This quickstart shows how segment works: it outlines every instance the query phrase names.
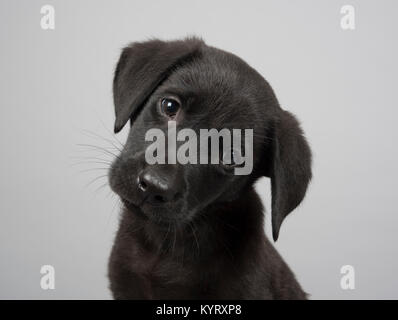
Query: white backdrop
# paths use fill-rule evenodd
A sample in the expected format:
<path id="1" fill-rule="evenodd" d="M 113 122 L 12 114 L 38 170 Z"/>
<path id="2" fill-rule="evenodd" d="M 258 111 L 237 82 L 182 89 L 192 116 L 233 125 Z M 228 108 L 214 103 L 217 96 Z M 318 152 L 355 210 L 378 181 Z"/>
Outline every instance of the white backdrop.
<path id="1" fill-rule="evenodd" d="M 106 274 L 106 265 L 118 219 L 118 203 L 107 187 L 104 169 L 86 171 L 95 168 L 106 168 L 108 156 L 97 149 L 78 145 L 87 144 L 108 148 L 108 142 L 94 134 L 116 141 L 111 132 L 114 118 L 111 91 L 112 74 L 121 49 L 126 43 L 151 38 L 174 39 L 194 34 L 202 37 L 209 44 L 237 54 L 260 72 L 272 85 L 283 107 L 296 114 L 301 121 L 314 153 L 314 178 L 304 202 L 284 223 L 276 247 L 293 270 L 304 289 L 316 299 L 398 298 L 397 222 L 398 218 L 395 200 L 397 196 L 397 94 L 397 2 L 393 1 L 273 1 L 81 1 L 32 0 L 20 1 L 1 0 L 0 5 L 0 141 L 1 145 L 0 176 L 0 299 L 110 298 Z M 40 267 L 46 264 L 54 265 L 56 274 L 55 290 L 42 290 L 40 286 Z M 356 30 L 342 30 L 340 8 L 346 4 L 355 6 Z M 340 285 L 340 267 L 351 264 L 355 269 L 355 290 L 343 290 Z M 40 27 L 41 7 L 47 3 L 55 8 L 55 30 L 44 30 Z M 268 209 L 270 201 L 269 182 L 264 179 L 256 186 Z M 126 129 L 116 138 L 123 142 L 127 133 Z M 267 214 L 267 235 L 271 229 Z"/>

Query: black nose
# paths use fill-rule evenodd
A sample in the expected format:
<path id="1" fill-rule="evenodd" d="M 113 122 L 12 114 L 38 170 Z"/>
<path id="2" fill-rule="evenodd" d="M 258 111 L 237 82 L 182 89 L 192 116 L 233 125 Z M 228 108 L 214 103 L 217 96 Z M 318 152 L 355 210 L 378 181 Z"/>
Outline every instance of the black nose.
<path id="1" fill-rule="evenodd" d="M 138 175 L 137 182 L 138 188 L 144 195 L 145 201 L 156 204 L 161 204 L 177 200 L 180 195 L 178 181 L 169 176 L 163 174 L 154 170 L 144 170 Z"/>

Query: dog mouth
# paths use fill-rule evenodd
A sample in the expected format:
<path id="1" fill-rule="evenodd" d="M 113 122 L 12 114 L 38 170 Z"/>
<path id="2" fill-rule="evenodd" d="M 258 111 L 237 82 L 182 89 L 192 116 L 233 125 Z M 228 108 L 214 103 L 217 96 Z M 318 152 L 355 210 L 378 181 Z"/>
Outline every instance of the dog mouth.
<path id="1" fill-rule="evenodd" d="M 143 212 L 142 208 L 144 201 L 144 200 L 140 203 L 138 204 L 135 202 L 125 197 L 120 196 L 122 202 L 126 208 L 135 213 L 137 213 L 143 216 L 148 216 Z"/>
<path id="2" fill-rule="evenodd" d="M 161 227 L 168 227 L 172 224 L 179 224 L 183 218 L 178 218 L 175 214 L 175 210 L 167 210 L 164 206 L 160 205 L 156 205 L 148 204 L 144 199 L 138 204 L 135 202 L 125 198 L 126 197 L 121 197 L 121 200 L 125 207 L 134 214 Z"/>

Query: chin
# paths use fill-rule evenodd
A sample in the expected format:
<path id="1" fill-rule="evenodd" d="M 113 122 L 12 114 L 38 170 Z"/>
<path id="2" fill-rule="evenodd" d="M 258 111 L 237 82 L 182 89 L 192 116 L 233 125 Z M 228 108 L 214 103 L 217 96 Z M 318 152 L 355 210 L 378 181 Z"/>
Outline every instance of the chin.
<path id="1" fill-rule="evenodd" d="M 161 227 L 169 227 L 169 225 L 176 225 L 183 224 L 189 221 L 189 215 L 183 212 L 182 208 L 180 206 L 176 207 L 158 206 L 144 203 L 139 206 L 133 204 L 125 201 L 124 202 L 127 209 L 133 212 L 132 213 L 136 214 L 140 217 L 145 219 L 154 225 Z"/>

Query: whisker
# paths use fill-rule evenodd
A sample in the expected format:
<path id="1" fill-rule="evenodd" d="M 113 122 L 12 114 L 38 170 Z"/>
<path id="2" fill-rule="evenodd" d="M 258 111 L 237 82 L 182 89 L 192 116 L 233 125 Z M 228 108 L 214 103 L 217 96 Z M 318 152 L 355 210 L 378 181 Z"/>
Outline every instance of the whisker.
<path id="1" fill-rule="evenodd" d="M 81 156 L 77 157 L 78 156 L 72 156 L 74 157 L 69 157 L 70 159 L 77 160 L 94 160 L 107 161 L 111 162 L 113 161 L 113 157 L 112 160 L 110 159 L 106 159 L 93 156 L 83 156 L 85 157 Z"/>
<path id="2" fill-rule="evenodd" d="M 200 248 L 198 239 L 196 235 L 195 229 L 193 225 L 193 222 L 191 223 L 192 222 L 188 222 L 188 224 L 191 228 L 193 233 L 193 235 L 195 239 L 198 251 L 198 256 L 200 252 Z"/>
<path id="3" fill-rule="evenodd" d="M 111 162 L 99 161 L 82 161 L 69 165 L 72 167 L 78 166 L 79 165 L 96 164 L 102 164 L 109 165 L 109 167 L 112 163 Z"/>
<path id="4" fill-rule="evenodd" d="M 95 182 L 102 178 L 108 177 L 108 175 L 107 174 L 99 176 L 92 180 L 87 184 L 84 186 L 85 188 L 90 186 L 91 185 Z"/>
<path id="5" fill-rule="evenodd" d="M 114 157 L 118 157 L 119 156 L 114 153 L 113 153 L 105 148 L 102 147 L 89 144 L 76 144 L 81 147 L 85 147 L 93 149 L 98 151 L 99 150 L 100 150 Z"/>
<path id="6" fill-rule="evenodd" d="M 98 193 L 99 191 L 107 186 L 109 186 L 108 183 L 109 182 L 107 182 L 103 184 L 94 190 L 94 192 Z"/>
<path id="7" fill-rule="evenodd" d="M 94 171 L 105 170 L 109 170 L 109 167 L 105 168 L 101 167 L 102 168 L 91 168 L 83 170 L 79 170 L 79 173 L 82 173 Z"/>
<path id="8" fill-rule="evenodd" d="M 98 140 L 102 140 L 108 142 L 114 148 L 119 151 L 121 151 L 121 149 L 120 147 L 124 147 L 121 145 L 119 148 L 116 144 L 111 140 L 107 138 L 103 137 L 100 135 L 94 132 L 90 131 L 86 129 L 83 129 L 83 134 L 85 134 L 87 136 L 96 138 Z"/>
<path id="9" fill-rule="evenodd" d="M 124 145 L 119 141 L 114 133 L 110 131 L 103 121 L 100 119 L 99 119 L 104 128 L 109 134 L 109 135 L 117 141 L 121 146 L 122 147 L 124 147 Z"/>

